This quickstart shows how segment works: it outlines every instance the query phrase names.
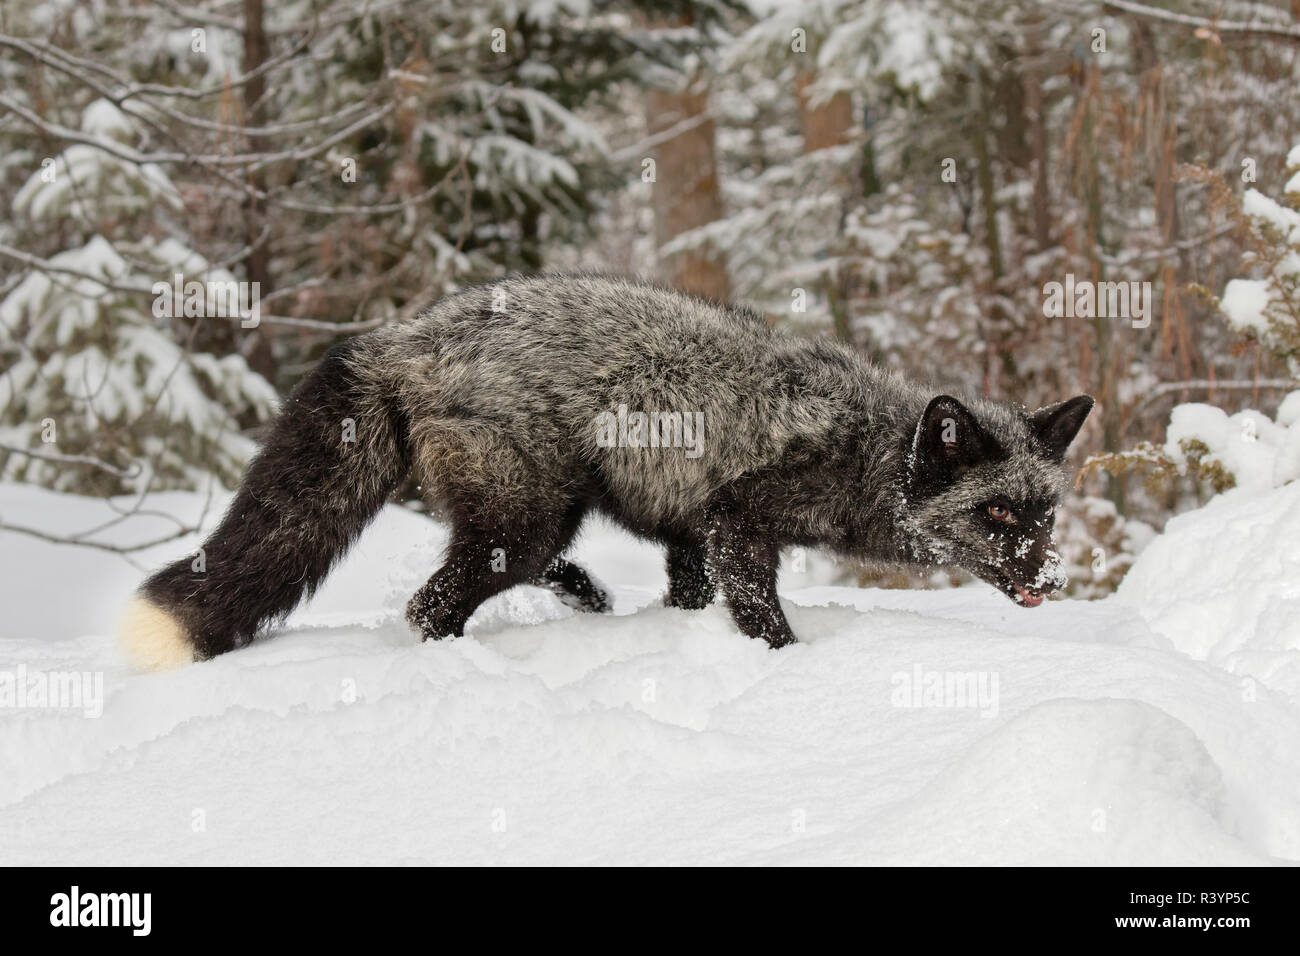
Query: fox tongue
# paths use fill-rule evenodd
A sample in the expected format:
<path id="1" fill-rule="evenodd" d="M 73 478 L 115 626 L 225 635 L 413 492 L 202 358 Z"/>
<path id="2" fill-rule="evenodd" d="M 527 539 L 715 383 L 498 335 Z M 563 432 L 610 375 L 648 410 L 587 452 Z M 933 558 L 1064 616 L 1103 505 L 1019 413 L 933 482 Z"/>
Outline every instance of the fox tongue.
<path id="1" fill-rule="evenodd" d="M 1020 601 L 1027 606 L 1034 607 L 1042 603 L 1043 599 L 1043 594 L 1034 593 L 1023 587 L 1016 585 L 1015 588 Z"/>

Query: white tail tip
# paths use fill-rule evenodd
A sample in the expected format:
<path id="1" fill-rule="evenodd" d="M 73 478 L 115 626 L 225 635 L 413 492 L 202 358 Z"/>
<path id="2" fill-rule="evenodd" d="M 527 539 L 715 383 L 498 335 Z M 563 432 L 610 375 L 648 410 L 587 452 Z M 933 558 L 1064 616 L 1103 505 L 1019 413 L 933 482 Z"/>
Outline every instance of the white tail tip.
<path id="1" fill-rule="evenodd" d="M 124 609 L 118 632 L 119 644 L 135 669 L 155 671 L 171 669 L 195 661 L 194 648 L 183 626 L 173 615 L 144 598 L 137 595 L 130 600 Z"/>

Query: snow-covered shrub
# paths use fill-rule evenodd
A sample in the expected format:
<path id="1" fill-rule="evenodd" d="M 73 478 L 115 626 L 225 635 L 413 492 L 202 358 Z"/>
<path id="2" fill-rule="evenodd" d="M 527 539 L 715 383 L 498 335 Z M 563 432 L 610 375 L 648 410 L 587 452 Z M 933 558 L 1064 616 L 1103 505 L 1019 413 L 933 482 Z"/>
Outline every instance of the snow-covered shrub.
<path id="1" fill-rule="evenodd" d="M 1180 472 L 1198 468 L 1203 472 L 1210 470 L 1230 480 L 1230 486 L 1262 491 L 1287 484 L 1300 476 L 1300 405 L 1300 390 L 1289 394 L 1281 403 L 1273 420 L 1252 408 L 1230 415 L 1215 406 L 1203 404 L 1183 404 L 1173 410 L 1162 453 Z"/>
<path id="2" fill-rule="evenodd" d="M 1142 473 L 1152 491 L 1162 491 L 1180 478 L 1191 478 L 1205 490 L 1216 493 L 1240 486 L 1260 492 L 1289 483 L 1300 477 L 1300 390 L 1286 395 L 1273 419 L 1251 408 L 1231 415 L 1216 406 L 1202 403 L 1184 403 L 1173 408 L 1163 444 L 1144 442 L 1133 449 L 1111 455 L 1099 455 L 1089 459 L 1088 468 L 1101 468 L 1114 473 L 1136 470 Z"/>
<path id="3" fill-rule="evenodd" d="M 1300 143 L 1288 154 L 1286 162 L 1290 176 L 1280 202 L 1252 189 L 1246 190 L 1241 202 L 1240 217 L 1251 242 L 1245 258 L 1257 277 L 1233 279 L 1226 284 L 1219 306 L 1231 327 L 1255 339 L 1286 360 L 1292 374 L 1300 376 L 1300 211 Z"/>

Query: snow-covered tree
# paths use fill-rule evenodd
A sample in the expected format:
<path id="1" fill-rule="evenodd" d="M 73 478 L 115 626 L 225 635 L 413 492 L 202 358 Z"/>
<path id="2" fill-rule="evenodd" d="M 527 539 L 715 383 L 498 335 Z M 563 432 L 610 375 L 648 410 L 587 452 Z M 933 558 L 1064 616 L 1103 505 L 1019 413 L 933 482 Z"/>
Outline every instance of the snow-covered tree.
<path id="1" fill-rule="evenodd" d="M 412 0 L 372 8 L 336 0 L 246 6 L 239 17 L 204 2 L 184 7 L 111 0 L 89 5 L 43 0 L 8 14 L 2 29 L 13 36 L 0 57 L 0 202 L 13 207 L 14 218 L 0 223 L 0 260 L 13 270 L 0 286 L 5 355 L 4 444 L 33 454 L 5 453 L 4 475 L 87 491 L 194 484 L 202 471 L 233 479 L 250 446 L 248 430 L 270 412 L 272 394 L 254 366 L 284 389 L 339 335 L 403 317 L 450 289 L 512 270 L 545 268 L 547 247 L 589 233 L 601 186 L 609 181 L 603 136 L 579 110 L 653 65 L 666 69 L 699 38 L 645 27 L 653 3 L 571 0 L 431 6 Z M 235 281 L 260 283 L 262 322 L 253 329 L 203 308 L 200 315 L 154 316 L 155 284 L 177 275 L 218 288 Z M 105 469 L 69 460 L 74 455 L 102 459 Z M 148 16 L 154 29 L 130 28 Z"/>
<path id="2" fill-rule="evenodd" d="M 72 144 L 32 175 L 15 197 L 13 212 L 36 228 L 53 223 L 73 224 L 72 236 L 89 235 L 40 263 L 0 301 L 0 473 L 7 479 L 39 483 L 63 490 L 105 493 L 200 487 L 208 474 L 233 484 L 253 447 L 240 426 L 267 418 L 276 403 L 275 391 L 237 354 L 222 356 L 189 351 L 177 335 L 173 275 L 202 283 L 202 321 L 238 321 L 239 314 L 222 315 L 226 303 L 209 302 L 210 293 L 236 281 L 226 269 L 214 269 L 183 241 L 183 203 L 174 184 L 159 167 L 120 159 L 97 145 Z M 132 121 L 112 104 L 100 99 L 85 108 L 79 130 L 87 138 L 109 145 L 132 140 Z M 149 227 L 166 220 L 170 228 L 167 238 L 156 238 Z"/>

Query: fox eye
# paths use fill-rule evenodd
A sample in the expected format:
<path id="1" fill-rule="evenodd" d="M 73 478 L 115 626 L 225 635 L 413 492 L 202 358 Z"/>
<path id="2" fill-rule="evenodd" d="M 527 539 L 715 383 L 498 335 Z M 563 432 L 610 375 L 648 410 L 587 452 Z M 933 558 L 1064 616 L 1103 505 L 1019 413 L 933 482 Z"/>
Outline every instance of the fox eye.
<path id="1" fill-rule="evenodd" d="M 987 512 L 993 519 L 1000 522 L 1011 523 L 1015 520 L 1011 511 L 1008 507 L 995 503 L 987 505 Z"/>

